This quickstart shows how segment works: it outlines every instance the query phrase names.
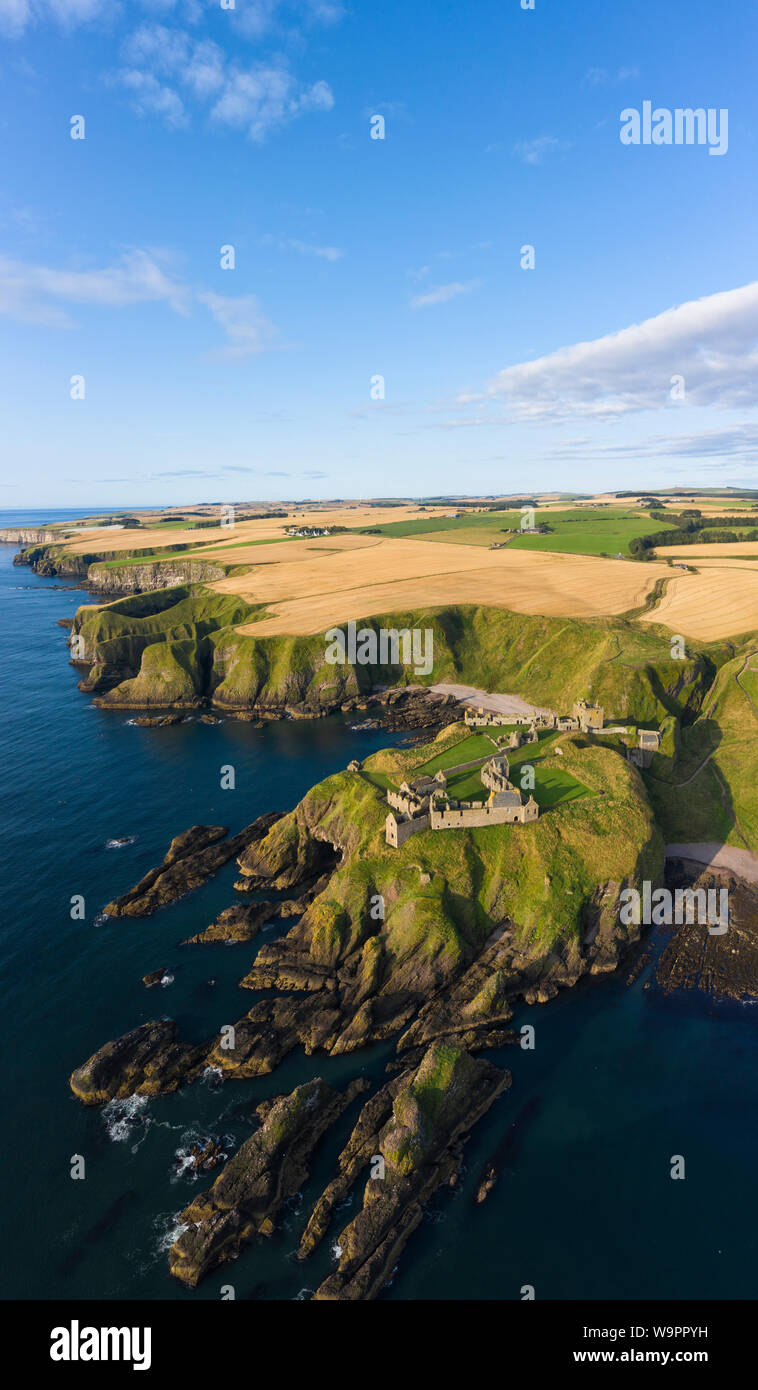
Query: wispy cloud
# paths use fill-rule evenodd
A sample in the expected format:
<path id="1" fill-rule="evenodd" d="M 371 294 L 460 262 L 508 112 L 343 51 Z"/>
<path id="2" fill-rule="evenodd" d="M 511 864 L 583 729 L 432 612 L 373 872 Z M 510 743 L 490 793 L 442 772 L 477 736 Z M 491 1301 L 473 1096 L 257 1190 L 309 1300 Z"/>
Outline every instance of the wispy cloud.
<path id="1" fill-rule="evenodd" d="M 72 304 L 116 307 L 147 302 L 165 302 L 177 313 L 188 313 L 190 293 L 160 262 L 156 255 L 140 250 L 129 250 L 116 265 L 100 269 L 63 269 L 32 265 L 6 257 L 0 257 L 0 313 L 21 321 L 63 327 L 71 326 L 71 321 L 63 305 Z"/>
<path id="2" fill-rule="evenodd" d="M 583 460 L 589 457 L 615 459 L 634 458 L 668 458 L 675 457 L 712 460 L 716 462 L 727 460 L 750 466 L 754 475 L 758 461 L 758 423 L 743 422 L 718 429 L 672 434 L 651 434 L 640 440 L 594 440 L 587 438 L 567 441 L 550 449 L 550 457 L 574 460 Z"/>
<path id="3" fill-rule="evenodd" d="M 331 262 L 335 262 L 343 258 L 344 254 L 342 249 L 329 245 L 321 245 L 304 242 L 295 238 L 277 238 L 268 233 L 261 238 L 261 244 L 266 245 L 274 245 L 281 251 L 290 250 L 306 256 L 311 256 Z"/>
<path id="4" fill-rule="evenodd" d="M 531 165 L 538 165 L 549 155 L 565 151 L 570 148 L 570 143 L 553 136 L 547 135 L 531 139 L 518 141 L 513 145 L 513 152 L 525 163 Z"/>
<path id="5" fill-rule="evenodd" d="M 415 296 L 411 301 L 411 307 L 415 309 L 435 306 L 449 301 L 455 298 L 468 293 L 479 287 L 481 282 L 475 279 L 468 282 L 453 282 L 439 286 L 423 294 Z"/>
<path id="6" fill-rule="evenodd" d="M 639 77 L 639 69 L 634 66 L 622 67 L 613 72 L 601 67 L 592 67 L 584 74 L 583 85 L 590 87 L 603 87 L 612 86 Z"/>
<path id="7" fill-rule="evenodd" d="M 241 358 L 262 353 L 271 347 L 278 331 L 261 310 L 257 297 L 253 295 L 236 298 L 217 294 L 213 292 L 200 292 L 197 297 L 210 311 L 213 317 L 225 331 L 229 343 L 219 351 L 224 357 Z"/>
<path id="8" fill-rule="evenodd" d="M 52 328 L 73 328 L 75 323 L 68 311 L 73 304 L 111 310 L 146 303 L 164 303 L 175 313 L 188 316 L 198 304 L 207 310 L 226 335 L 226 345 L 217 351 L 226 358 L 242 358 L 259 354 L 274 346 L 279 331 L 264 314 L 256 295 L 226 296 L 182 283 L 161 260 L 158 253 L 131 249 L 114 265 L 99 269 L 55 268 L 31 264 L 0 256 L 0 316 Z"/>
<path id="9" fill-rule="evenodd" d="M 52 20 L 65 28 L 72 28 L 86 21 L 103 18 L 103 8 L 101 0 L 0 0 L 0 32 L 12 38 L 21 36 L 30 25 L 39 21 Z"/>
<path id="10" fill-rule="evenodd" d="M 671 377 L 683 377 L 687 405 L 741 408 L 758 405 L 758 282 L 686 303 L 630 327 L 589 342 L 581 342 L 535 360 L 507 367 L 489 385 L 487 395 L 505 402 L 517 418 L 539 420 L 576 416 L 610 418 L 670 405 Z"/>
<path id="11" fill-rule="evenodd" d="M 321 79 L 309 85 L 301 83 L 281 58 L 246 65 L 236 57 L 230 59 L 217 42 L 200 38 L 186 30 L 147 21 L 139 26 L 125 41 L 122 51 L 123 65 L 111 78 L 112 84 L 126 90 L 137 113 L 159 115 L 171 129 L 188 124 L 190 113 L 197 106 L 214 126 L 244 131 L 250 139 L 259 142 L 276 129 L 309 112 L 330 110 L 335 102 L 328 83 Z"/>

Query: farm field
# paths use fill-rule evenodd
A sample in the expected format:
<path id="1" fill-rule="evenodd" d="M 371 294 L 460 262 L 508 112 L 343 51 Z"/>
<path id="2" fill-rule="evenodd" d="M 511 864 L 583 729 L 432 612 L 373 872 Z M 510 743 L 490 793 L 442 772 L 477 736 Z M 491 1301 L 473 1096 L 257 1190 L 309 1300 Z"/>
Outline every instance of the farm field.
<path id="1" fill-rule="evenodd" d="M 669 580 L 663 597 L 653 609 L 640 617 L 642 622 L 661 623 L 675 631 L 702 641 L 713 641 L 758 629 L 758 561 L 752 566 L 746 563 L 712 562 L 703 559 L 694 573 L 681 573 Z"/>
<path id="2" fill-rule="evenodd" d="M 498 552 L 419 539 L 396 539 L 352 536 L 288 546 L 259 547 L 248 571 L 213 583 L 215 591 L 236 594 L 252 604 L 265 605 L 267 612 L 260 618 L 239 628 L 250 635 L 316 634 L 337 623 L 394 611 L 404 612 L 456 603 L 489 604 L 518 612 L 560 616 L 594 617 L 616 615 L 641 606 L 658 580 L 672 573 L 663 563 L 636 564 L 579 555 L 519 552 L 508 549 Z M 224 556 L 231 563 L 243 563 L 242 552 L 231 548 Z"/>
<path id="3" fill-rule="evenodd" d="M 663 524 L 654 522 L 646 510 L 587 506 L 566 509 L 554 503 L 536 508 L 535 521 L 548 523 L 553 530 L 547 535 L 520 534 L 521 511 L 503 511 L 487 513 L 470 513 L 457 518 L 407 520 L 391 522 L 380 527 L 382 535 L 398 537 L 423 537 L 430 541 L 444 540 L 449 543 L 487 547 L 495 543 L 507 543 L 510 547 L 592 555 L 629 555 L 628 544 L 633 537 L 666 529 Z M 515 535 L 504 534 L 506 527 L 520 532 Z"/>
<path id="4" fill-rule="evenodd" d="M 732 542 L 696 543 L 687 545 L 667 546 L 658 552 L 659 556 L 667 558 L 696 559 L 715 561 L 723 557 L 758 559 L 758 541 L 738 541 Z"/>
<path id="5" fill-rule="evenodd" d="M 286 517 L 266 518 L 238 522 L 232 527 L 219 525 L 198 530 L 196 525 L 179 523 L 169 519 L 139 528 L 94 527 L 78 530 L 66 547 L 75 554 L 85 554 L 98 548 L 113 552 L 154 547 L 163 547 L 190 544 L 197 555 L 204 557 L 211 545 L 242 547 L 247 543 L 284 538 L 289 526 L 341 526 L 357 528 L 381 523 L 389 519 L 403 517 L 409 525 L 420 515 L 418 506 L 390 507 L 371 507 L 358 504 L 322 509 L 282 508 L 289 513 Z M 445 509 L 439 508 L 440 519 Z"/>

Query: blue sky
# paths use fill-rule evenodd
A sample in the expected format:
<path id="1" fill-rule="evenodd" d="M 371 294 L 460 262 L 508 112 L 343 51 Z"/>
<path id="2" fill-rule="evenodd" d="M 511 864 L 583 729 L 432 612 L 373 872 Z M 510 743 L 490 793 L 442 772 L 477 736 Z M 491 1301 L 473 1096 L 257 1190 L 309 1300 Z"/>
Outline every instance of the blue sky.
<path id="1" fill-rule="evenodd" d="M 279 498 L 510 492 L 678 485 L 758 485 L 758 293 L 756 265 L 756 10 L 696 0 L 610 4 L 605 0 L 536 0 L 533 12 L 516 0 L 381 0 L 237 0 L 232 11 L 205 0 L 0 0 L 0 403 L 3 425 L 1 505 L 124 505 Z M 649 100 L 655 108 L 728 109 L 728 147 L 621 144 L 620 114 Z M 85 139 L 71 139 L 71 117 L 84 116 Z M 221 269 L 221 247 L 234 246 L 235 269 Z M 85 399 L 70 399 L 73 376 L 84 376 Z M 524 245 L 535 247 L 535 269 L 521 269 Z M 385 139 L 369 136 L 376 115 L 385 117 Z M 384 377 L 384 400 L 370 397 L 374 377 Z"/>

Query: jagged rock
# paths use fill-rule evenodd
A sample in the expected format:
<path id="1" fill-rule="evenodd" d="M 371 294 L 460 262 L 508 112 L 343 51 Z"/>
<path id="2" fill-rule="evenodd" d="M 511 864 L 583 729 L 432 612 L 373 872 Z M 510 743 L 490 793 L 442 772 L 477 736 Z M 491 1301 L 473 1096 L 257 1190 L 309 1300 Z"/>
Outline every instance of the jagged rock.
<path id="1" fill-rule="evenodd" d="M 190 1154 L 193 1160 L 193 1167 L 195 1171 L 212 1171 L 224 1158 L 224 1151 L 220 1144 L 210 1137 L 205 1145 L 193 1144 L 190 1150 Z"/>
<path id="2" fill-rule="evenodd" d="M 85 1105 L 98 1105 L 115 1098 L 123 1099 L 135 1093 L 148 1096 L 156 1096 L 177 1090 L 181 1085 L 197 1076 L 204 1063 L 207 1045 L 193 1046 L 176 1042 L 176 1025 L 172 1019 L 147 1022 L 97 1050 L 85 1063 L 71 1074 L 69 1083 L 74 1093 Z"/>
<path id="3" fill-rule="evenodd" d="M 375 1297 L 387 1281 L 408 1238 L 422 1219 L 424 1205 L 439 1186 L 454 1181 L 460 1165 L 463 1138 L 510 1083 L 509 1074 L 448 1044 L 432 1044 L 419 1066 L 393 1079 L 366 1105 L 338 1162 L 340 1171 L 317 1204 L 300 1244 L 299 1259 L 308 1255 L 324 1236 L 334 1209 L 342 1201 L 367 1163 L 376 1160 L 376 1171 L 365 1184 L 363 1207 L 336 1239 L 340 1254 L 337 1269 L 317 1288 L 315 1299 L 367 1300 Z"/>
<path id="4" fill-rule="evenodd" d="M 187 1228 L 174 1243 L 168 1255 L 171 1274 L 193 1287 L 215 1266 L 237 1256 L 241 1248 L 257 1234 L 271 1234 L 278 1209 L 299 1189 L 307 1177 L 310 1158 L 323 1135 L 368 1083 L 363 1078 L 352 1082 L 344 1092 L 336 1092 L 318 1077 L 266 1106 L 263 1112 L 263 1123 L 229 1161 L 209 1191 L 198 1196 L 180 1216 Z"/>
<path id="5" fill-rule="evenodd" d="M 218 942 L 233 943 L 247 942 L 254 939 L 262 925 L 276 915 L 278 905 L 268 902 L 248 905 L 234 905 L 222 911 L 216 919 L 203 931 L 185 940 L 182 944 L 202 944 Z"/>
<path id="6" fill-rule="evenodd" d="M 135 887 L 106 906 L 105 911 L 108 917 L 130 916 L 137 917 L 146 916 L 200 885 L 222 865 L 265 834 L 279 817 L 278 813 L 268 813 L 228 840 L 228 827 L 196 825 L 174 838 L 162 863 L 143 877 Z"/>
<path id="7" fill-rule="evenodd" d="M 185 715 L 178 713 L 159 716 L 140 716 L 132 718 L 129 722 L 134 725 L 140 727 L 155 727 L 172 726 L 183 722 Z"/>

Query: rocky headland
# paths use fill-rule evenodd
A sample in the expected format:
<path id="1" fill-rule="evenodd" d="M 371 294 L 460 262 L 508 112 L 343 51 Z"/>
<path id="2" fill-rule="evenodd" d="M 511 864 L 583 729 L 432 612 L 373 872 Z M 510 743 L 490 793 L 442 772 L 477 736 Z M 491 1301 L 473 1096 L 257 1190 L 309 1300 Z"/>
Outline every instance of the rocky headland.
<path id="1" fill-rule="evenodd" d="M 552 810 L 531 827 L 496 826 L 478 831 L 428 833 L 393 851 L 384 841 L 383 775 L 399 778 L 425 755 L 417 750 L 388 750 L 315 786 L 290 813 L 261 818 L 233 837 L 222 827 L 195 827 L 174 839 L 163 862 L 107 908 L 109 915 L 143 915 L 175 900 L 236 854 L 242 897 L 193 940 L 252 942 L 264 919 L 297 917 L 283 936 L 259 946 L 240 983 L 258 995 L 243 1017 L 198 1044 L 183 1041 L 171 1019 L 150 1021 L 98 1049 L 71 1077 L 71 1089 L 87 1106 L 133 1095 L 158 1096 L 188 1085 L 211 1067 L 220 1078 L 246 1079 L 271 1073 L 293 1049 L 339 1057 L 380 1042 L 395 1042 L 390 1079 L 365 1101 L 333 1181 L 316 1207 L 300 1242 L 303 1257 L 321 1238 L 343 1193 L 378 1155 L 384 1177 L 368 1177 L 362 1208 L 339 1237 L 339 1266 L 318 1291 L 318 1298 L 372 1298 L 379 1292 L 435 1189 L 456 1179 L 464 1135 L 510 1082 L 507 1074 L 475 1054 L 515 1041 L 509 1022 L 518 999 L 543 1003 L 584 976 L 612 972 L 633 947 L 640 929 L 619 925 L 618 896 L 622 885 L 662 874 L 663 850 L 636 770 L 608 748 L 567 736 L 560 765 L 580 777 L 590 795 Z M 315 1143 L 357 1092 L 358 1082 L 339 1098 L 322 1080 L 281 1099 L 203 1197 L 190 1204 L 182 1217 L 187 1228 L 171 1251 L 171 1271 L 191 1285 L 255 1236 L 270 1232 L 285 1195 L 299 1188 Z M 466 731 L 457 725 L 438 734 L 425 756 L 443 749 Z"/>

